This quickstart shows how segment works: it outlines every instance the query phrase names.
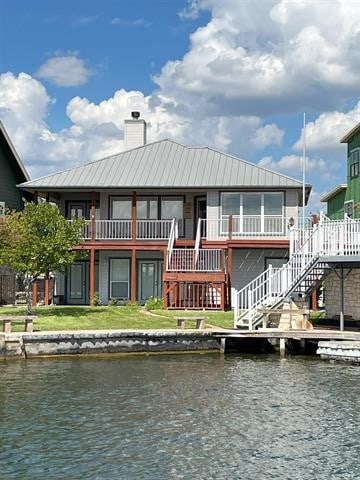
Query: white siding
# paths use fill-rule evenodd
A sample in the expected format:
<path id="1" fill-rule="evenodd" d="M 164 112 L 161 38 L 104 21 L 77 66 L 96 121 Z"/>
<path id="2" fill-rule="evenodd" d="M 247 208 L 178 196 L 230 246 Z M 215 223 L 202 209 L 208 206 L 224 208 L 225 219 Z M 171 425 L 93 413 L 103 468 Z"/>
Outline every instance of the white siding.
<path id="1" fill-rule="evenodd" d="M 298 191 L 292 190 L 287 190 L 285 193 L 285 217 L 287 220 L 293 217 L 295 221 L 295 225 L 297 224 L 298 212 Z"/>

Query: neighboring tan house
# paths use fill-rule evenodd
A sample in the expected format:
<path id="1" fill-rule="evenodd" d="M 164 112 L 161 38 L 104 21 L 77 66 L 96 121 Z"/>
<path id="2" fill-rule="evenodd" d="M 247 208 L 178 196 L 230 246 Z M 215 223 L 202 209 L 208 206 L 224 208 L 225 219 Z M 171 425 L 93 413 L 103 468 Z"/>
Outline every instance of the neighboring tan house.
<path id="1" fill-rule="evenodd" d="M 5 129 L 3 124 L 0 119 L 0 212 L 0 217 L 5 214 L 6 209 L 15 210 L 20 210 L 23 206 L 23 198 L 26 193 L 17 188 L 17 184 L 29 180 L 30 178 Z M 15 276 L 12 270 L 2 264 L 0 267 L 0 304 L 14 303 L 15 299 Z"/>
<path id="2" fill-rule="evenodd" d="M 231 306 L 231 293 L 245 285 L 270 265 L 277 267 L 287 261 L 289 244 L 289 224 L 297 226 L 299 206 L 302 202 L 302 185 L 299 181 L 207 147 L 188 147 L 170 140 L 164 140 L 146 144 L 146 123 L 135 114 L 131 120 L 126 120 L 124 130 L 126 151 L 18 185 L 34 195 L 42 195 L 57 203 L 67 218 L 82 217 L 88 219 L 81 248 L 89 251 L 89 259 L 76 262 L 63 277 L 56 280 L 56 293 L 65 304 L 87 304 L 96 293 L 105 305 L 112 297 L 122 302 L 131 301 L 143 303 L 150 297 L 163 297 L 168 308 L 204 308 L 223 309 Z M 312 188 L 306 185 L 306 196 Z"/>

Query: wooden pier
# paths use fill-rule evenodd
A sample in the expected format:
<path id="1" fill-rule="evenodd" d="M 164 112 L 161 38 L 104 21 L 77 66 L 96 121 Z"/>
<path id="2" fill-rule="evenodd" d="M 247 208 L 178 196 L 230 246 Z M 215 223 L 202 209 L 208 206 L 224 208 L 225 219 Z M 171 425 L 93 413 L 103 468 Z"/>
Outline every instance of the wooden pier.
<path id="1" fill-rule="evenodd" d="M 213 335 L 220 340 L 221 352 L 226 352 L 228 343 L 238 342 L 239 351 L 242 351 L 241 344 L 245 345 L 249 343 L 253 345 L 263 345 L 264 342 L 268 342 L 271 345 L 275 345 L 279 347 L 280 357 L 285 355 L 288 344 L 299 344 L 298 353 L 306 353 L 310 344 L 314 347 L 310 350 L 315 353 L 317 346 L 320 341 L 345 341 L 360 342 L 360 331 L 345 331 L 326 329 L 300 330 L 282 330 L 277 328 L 269 329 L 248 330 L 230 329 L 225 329 L 213 330 Z M 253 352 L 254 354 L 256 350 L 255 347 Z"/>

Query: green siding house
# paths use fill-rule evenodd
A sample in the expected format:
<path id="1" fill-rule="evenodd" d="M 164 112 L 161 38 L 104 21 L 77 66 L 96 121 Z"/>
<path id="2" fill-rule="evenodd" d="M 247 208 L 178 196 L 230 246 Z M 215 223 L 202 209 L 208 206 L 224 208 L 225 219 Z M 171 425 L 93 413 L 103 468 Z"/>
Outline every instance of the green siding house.
<path id="1" fill-rule="evenodd" d="M 338 219 L 343 218 L 345 213 L 352 218 L 360 218 L 360 169 L 359 165 L 360 161 L 360 123 L 359 123 L 343 137 L 340 142 L 347 144 L 347 183 L 339 185 L 321 198 L 321 201 L 327 203 L 327 216 L 333 219 Z"/>
<path id="2" fill-rule="evenodd" d="M 0 215 L 3 211 L 4 207 L 18 210 L 22 208 L 23 204 L 22 198 L 27 194 L 21 191 L 17 186 L 19 184 L 30 179 L 28 174 L 8 135 L 2 122 L 0 120 L 0 205 Z"/>

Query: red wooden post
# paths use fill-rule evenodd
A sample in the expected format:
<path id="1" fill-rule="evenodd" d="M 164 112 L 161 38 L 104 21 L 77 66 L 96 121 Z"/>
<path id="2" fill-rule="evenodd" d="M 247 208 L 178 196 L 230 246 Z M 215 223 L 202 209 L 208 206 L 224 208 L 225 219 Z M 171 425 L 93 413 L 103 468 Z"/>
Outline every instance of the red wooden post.
<path id="1" fill-rule="evenodd" d="M 136 209 L 136 193 L 137 192 L 133 191 L 132 196 L 132 237 L 133 241 L 136 241 L 136 218 L 137 214 Z"/>
<path id="2" fill-rule="evenodd" d="M 231 295 L 232 275 L 232 264 L 233 250 L 234 249 L 230 248 L 228 250 L 228 263 L 227 267 L 228 275 L 228 307 L 230 310 L 231 306 Z"/>
<path id="3" fill-rule="evenodd" d="M 136 268 L 136 249 L 132 247 L 131 254 L 131 301 L 135 303 L 137 299 L 136 284 L 137 273 Z"/>
<path id="4" fill-rule="evenodd" d="M 229 215 L 229 220 L 228 218 L 229 226 L 228 224 L 229 240 L 233 239 L 232 238 L 233 228 L 233 219 L 232 215 Z"/>
<path id="5" fill-rule="evenodd" d="M 32 306 L 36 306 L 37 304 L 38 290 L 38 286 L 37 281 L 34 281 L 32 287 Z"/>
<path id="6" fill-rule="evenodd" d="M 316 289 L 312 292 L 311 297 L 311 308 L 313 311 L 317 311 L 317 293 Z"/>
<path id="7" fill-rule="evenodd" d="M 221 284 L 221 310 L 225 311 L 225 285 L 223 281 Z"/>
<path id="8" fill-rule="evenodd" d="M 49 272 L 48 269 L 45 275 L 44 284 L 44 302 L 45 306 L 48 306 L 49 304 Z"/>
<path id="9" fill-rule="evenodd" d="M 95 294 L 95 249 L 91 247 L 90 252 L 90 258 L 89 287 L 89 293 L 90 305 L 92 305 Z"/>

